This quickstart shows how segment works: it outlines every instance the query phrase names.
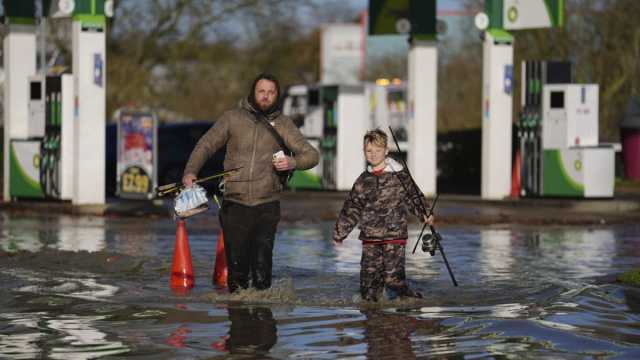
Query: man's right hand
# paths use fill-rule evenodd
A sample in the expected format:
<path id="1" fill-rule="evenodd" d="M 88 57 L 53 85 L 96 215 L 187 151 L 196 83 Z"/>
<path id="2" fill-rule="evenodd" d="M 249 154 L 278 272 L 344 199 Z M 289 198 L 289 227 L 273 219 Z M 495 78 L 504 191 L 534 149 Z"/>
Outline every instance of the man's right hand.
<path id="1" fill-rule="evenodd" d="M 182 183 L 187 187 L 191 187 L 194 183 L 194 182 L 197 178 L 196 175 L 195 175 L 191 173 L 185 173 L 182 179 Z"/>

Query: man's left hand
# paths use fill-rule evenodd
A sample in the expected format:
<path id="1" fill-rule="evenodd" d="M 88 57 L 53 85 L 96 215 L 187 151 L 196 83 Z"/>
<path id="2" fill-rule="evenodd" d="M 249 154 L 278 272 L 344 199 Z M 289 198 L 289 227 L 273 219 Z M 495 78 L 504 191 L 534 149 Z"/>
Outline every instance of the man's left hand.
<path id="1" fill-rule="evenodd" d="M 423 222 L 428 224 L 429 225 L 433 226 L 435 219 L 433 215 L 430 215 L 428 218 L 425 214 L 425 216 L 423 216 Z"/>
<path id="2" fill-rule="evenodd" d="M 280 157 L 273 160 L 273 164 L 276 170 L 281 171 L 285 171 L 290 170 L 295 168 L 295 166 L 296 162 L 294 158 L 287 156 L 283 156 L 285 157 Z"/>

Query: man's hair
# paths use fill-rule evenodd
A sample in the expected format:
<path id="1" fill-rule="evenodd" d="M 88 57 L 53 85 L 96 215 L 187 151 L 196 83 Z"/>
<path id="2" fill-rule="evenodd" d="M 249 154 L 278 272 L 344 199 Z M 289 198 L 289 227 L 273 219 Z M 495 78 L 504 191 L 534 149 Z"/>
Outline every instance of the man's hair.
<path id="1" fill-rule="evenodd" d="M 383 131 L 377 128 L 369 131 L 364 135 L 363 144 L 365 146 L 370 143 L 374 145 L 386 148 L 387 147 L 388 139 L 387 134 Z"/>
<path id="2" fill-rule="evenodd" d="M 248 100 L 251 105 L 258 110 L 257 102 L 255 98 L 255 90 L 257 83 L 261 80 L 267 80 L 273 82 L 275 85 L 277 93 L 276 101 L 271 109 L 266 112 L 268 113 L 272 112 L 280 108 L 280 100 L 281 93 L 280 84 L 278 80 L 274 75 L 267 73 L 260 73 L 254 80 L 249 91 Z"/>

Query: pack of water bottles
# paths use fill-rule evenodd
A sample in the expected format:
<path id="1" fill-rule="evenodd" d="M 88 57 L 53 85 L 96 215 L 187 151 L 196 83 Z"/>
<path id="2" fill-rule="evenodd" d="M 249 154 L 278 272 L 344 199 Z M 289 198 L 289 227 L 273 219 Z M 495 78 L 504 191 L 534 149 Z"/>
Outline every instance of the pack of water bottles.
<path id="1" fill-rule="evenodd" d="M 209 206 L 206 191 L 202 186 L 195 184 L 190 187 L 183 188 L 175 199 L 174 204 L 174 210 L 176 215 L 181 218 L 186 218 L 208 210 Z"/>

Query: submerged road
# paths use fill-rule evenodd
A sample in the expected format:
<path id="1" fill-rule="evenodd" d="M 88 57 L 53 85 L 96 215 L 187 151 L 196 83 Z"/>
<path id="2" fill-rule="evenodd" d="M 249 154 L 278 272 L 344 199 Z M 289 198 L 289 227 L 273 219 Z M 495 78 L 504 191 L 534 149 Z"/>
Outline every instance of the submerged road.
<path id="1" fill-rule="evenodd" d="M 283 218 L 276 241 L 274 264 L 275 286 L 266 292 L 247 291 L 233 296 L 210 284 L 219 227 L 214 209 L 186 221 L 197 286 L 189 294 L 173 294 L 168 285 L 176 229 L 167 204 L 120 202 L 106 207 L 105 216 L 94 216 L 56 204 L 7 205 L 0 216 L 0 359 L 52 358 L 71 359 L 146 357 L 155 359 L 262 358 L 418 358 L 422 357 L 549 358 L 640 358 L 640 290 L 616 283 L 616 274 L 640 266 L 640 231 L 633 200 L 570 202 L 543 207 L 521 202 L 485 202 L 467 198 L 441 197 L 437 222 L 448 258 L 460 286 L 453 287 L 441 258 L 420 252 L 407 255 L 407 275 L 412 285 L 427 295 L 421 300 L 386 300 L 375 305 L 361 302 L 358 295 L 359 267 L 361 247 L 355 230 L 341 247 L 332 244 L 330 234 L 343 194 L 313 194 L 289 193 L 283 203 Z M 419 230 L 417 222 L 411 225 L 411 246 Z"/>

